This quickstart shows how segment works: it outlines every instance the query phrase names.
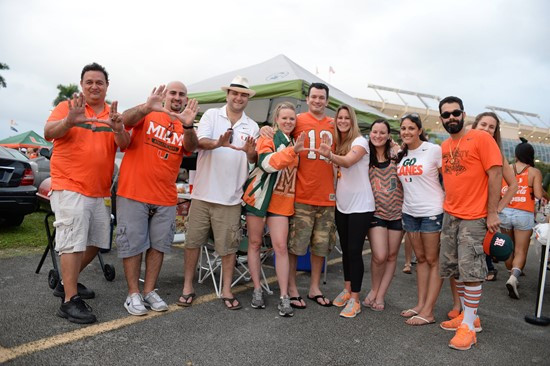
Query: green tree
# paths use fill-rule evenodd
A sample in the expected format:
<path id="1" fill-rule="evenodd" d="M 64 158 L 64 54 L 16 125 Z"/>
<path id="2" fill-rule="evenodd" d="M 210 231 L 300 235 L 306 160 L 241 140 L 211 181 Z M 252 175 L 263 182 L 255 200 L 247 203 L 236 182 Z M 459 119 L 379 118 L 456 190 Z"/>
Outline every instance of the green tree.
<path id="1" fill-rule="evenodd" d="M 6 88 L 7 86 L 7 85 L 4 78 L 0 74 L 0 87 Z M 9 70 L 9 66 L 6 64 L 0 62 L 0 70 Z"/>
<path id="2" fill-rule="evenodd" d="M 74 84 L 64 85 L 60 84 L 56 87 L 59 91 L 58 95 L 53 102 L 53 106 L 57 106 L 60 102 L 71 99 L 74 93 L 78 93 L 79 92 L 78 85 Z"/>

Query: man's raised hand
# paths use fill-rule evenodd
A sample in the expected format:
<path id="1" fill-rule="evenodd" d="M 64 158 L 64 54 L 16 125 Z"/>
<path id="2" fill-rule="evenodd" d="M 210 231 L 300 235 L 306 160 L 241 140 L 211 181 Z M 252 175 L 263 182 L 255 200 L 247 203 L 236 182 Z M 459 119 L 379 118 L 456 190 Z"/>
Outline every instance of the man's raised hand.
<path id="1" fill-rule="evenodd" d="M 167 92 L 165 85 L 160 85 L 158 88 L 156 87 L 153 89 L 145 104 L 145 107 L 153 111 L 160 112 L 164 112 L 170 114 L 172 113 L 162 105 Z"/>
<path id="2" fill-rule="evenodd" d="M 92 122 L 96 119 L 90 119 L 85 116 L 85 108 L 86 102 L 83 93 L 74 93 L 72 99 L 68 99 L 68 104 L 69 112 L 65 120 L 66 126 L 72 127 L 78 124 L 87 122 L 92 121 Z"/>
<path id="3" fill-rule="evenodd" d="M 170 116 L 171 115 L 177 119 L 182 122 L 183 126 L 188 127 L 193 125 L 193 122 L 199 110 L 199 105 L 197 99 L 192 99 L 188 101 L 188 102 L 185 108 L 182 113 L 170 112 Z"/>

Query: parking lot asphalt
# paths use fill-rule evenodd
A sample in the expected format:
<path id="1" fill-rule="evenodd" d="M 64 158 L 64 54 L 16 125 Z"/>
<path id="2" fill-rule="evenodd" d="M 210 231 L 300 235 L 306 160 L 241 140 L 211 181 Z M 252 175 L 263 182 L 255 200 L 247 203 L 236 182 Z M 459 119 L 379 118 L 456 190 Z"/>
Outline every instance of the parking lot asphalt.
<path id="1" fill-rule="evenodd" d="M 175 365 L 437 365 L 479 364 L 484 365 L 499 365 L 550 364 L 550 328 L 531 325 L 524 321 L 525 315 L 534 313 L 540 255 L 531 247 L 524 277 L 520 278 L 520 301 L 508 297 L 505 283 L 508 276 L 503 263 L 496 265 L 500 272 L 497 281 L 485 283 L 479 312 L 483 329 L 477 336 L 478 344 L 469 351 L 454 351 L 447 346 L 454 333 L 442 330 L 437 323 L 444 320 L 452 302 L 449 285 L 445 282 L 435 310 L 436 324 L 415 327 L 406 325 L 399 313 L 416 303 L 416 276 L 402 273 L 403 252 L 399 257 L 395 276 L 386 298 L 385 310 L 377 313 L 366 308 L 353 320 L 338 317 L 340 309 L 335 307 L 325 308 L 307 300 L 307 310 L 296 310 L 293 318 L 282 318 L 277 313 L 278 291 L 273 267 L 268 264 L 264 268 L 275 293 L 267 296 L 267 308 L 263 310 L 252 309 L 249 304 L 252 291 L 250 283 L 239 284 L 234 288 L 243 305 L 243 310 L 227 311 L 215 294 L 211 280 L 195 286 L 198 297 L 191 308 L 181 308 L 175 305 L 183 284 L 183 250 L 178 246 L 166 257 L 158 285 L 159 293 L 171 307 L 168 312 L 136 317 L 129 315 L 122 306 L 127 294 L 121 262 L 114 251 L 104 255 L 105 262 L 115 266 L 117 273 L 113 282 L 106 281 L 96 259 L 82 274 L 80 281 L 96 291 L 96 298 L 88 301 L 98 318 L 98 323 L 86 326 L 73 324 L 54 315 L 61 301 L 53 296 L 46 279 L 52 264 L 49 257 L 39 275 L 34 273 L 39 260 L 38 254 L 0 259 L 0 362 L 12 365 L 88 365 L 111 364 Z M 321 289 L 331 299 L 341 291 L 343 278 L 339 253 L 333 252 L 329 260 L 327 282 Z M 362 297 L 370 286 L 370 255 L 366 245 L 364 259 L 366 263 Z M 306 298 L 310 273 L 301 273 L 297 280 L 301 295 Z M 550 317 L 550 285 L 546 285 L 543 314 Z"/>

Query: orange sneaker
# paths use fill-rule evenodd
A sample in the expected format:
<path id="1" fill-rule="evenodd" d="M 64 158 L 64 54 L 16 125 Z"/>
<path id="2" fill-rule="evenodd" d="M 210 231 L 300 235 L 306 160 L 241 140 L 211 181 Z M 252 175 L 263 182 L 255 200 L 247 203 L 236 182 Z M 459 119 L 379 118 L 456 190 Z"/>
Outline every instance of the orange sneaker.
<path id="1" fill-rule="evenodd" d="M 354 317 L 361 312 L 361 307 L 359 302 L 352 298 L 350 298 L 347 302 L 345 308 L 341 311 L 340 316 L 348 318 L 352 318 Z"/>
<path id="2" fill-rule="evenodd" d="M 448 347 L 455 349 L 460 350 L 469 350 L 472 346 L 476 344 L 477 340 L 475 331 L 470 330 L 467 324 L 461 324 L 458 328 L 455 335 L 451 340 Z"/>
<path id="3" fill-rule="evenodd" d="M 447 314 L 448 318 L 452 320 L 453 319 L 459 316 L 460 315 L 460 311 L 455 309 L 450 310 Z"/>
<path id="4" fill-rule="evenodd" d="M 464 317 L 464 312 L 461 312 L 456 318 L 446 321 L 444 321 L 440 323 L 440 327 L 445 330 L 452 331 L 457 331 L 461 324 L 462 324 Z M 475 318 L 474 324 L 475 332 L 480 332 L 483 330 L 482 329 L 479 316 Z"/>
<path id="5" fill-rule="evenodd" d="M 342 307 L 345 306 L 348 301 L 351 297 L 351 295 L 345 288 L 332 302 L 333 305 L 338 307 Z"/>

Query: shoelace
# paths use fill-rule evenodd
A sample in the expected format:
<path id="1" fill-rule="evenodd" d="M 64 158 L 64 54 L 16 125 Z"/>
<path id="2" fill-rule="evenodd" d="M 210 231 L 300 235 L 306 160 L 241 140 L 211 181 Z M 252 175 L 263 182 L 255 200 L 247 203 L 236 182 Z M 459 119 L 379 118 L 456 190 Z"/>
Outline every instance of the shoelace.
<path id="1" fill-rule="evenodd" d="M 151 292 L 148 296 L 150 298 L 154 298 L 152 299 L 156 302 L 161 302 L 162 300 L 155 290 Z"/>
<path id="2" fill-rule="evenodd" d="M 350 299 L 347 303 L 345 308 L 344 311 L 345 312 L 349 312 L 353 310 L 355 302 L 353 299 Z"/>
<path id="3" fill-rule="evenodd" d="M 288 297 L 283 297 L 281 300 L 282 307 L 287 308 L 291 307 L 291 305 L 290 298 Z"/>
<path id="4" fill-rule="evenodd" d="M 260 291 L 254 291 L 253 294 L 254 300 L 259 301 L 263 300 L 262 299 L 262 292 Z"/>

